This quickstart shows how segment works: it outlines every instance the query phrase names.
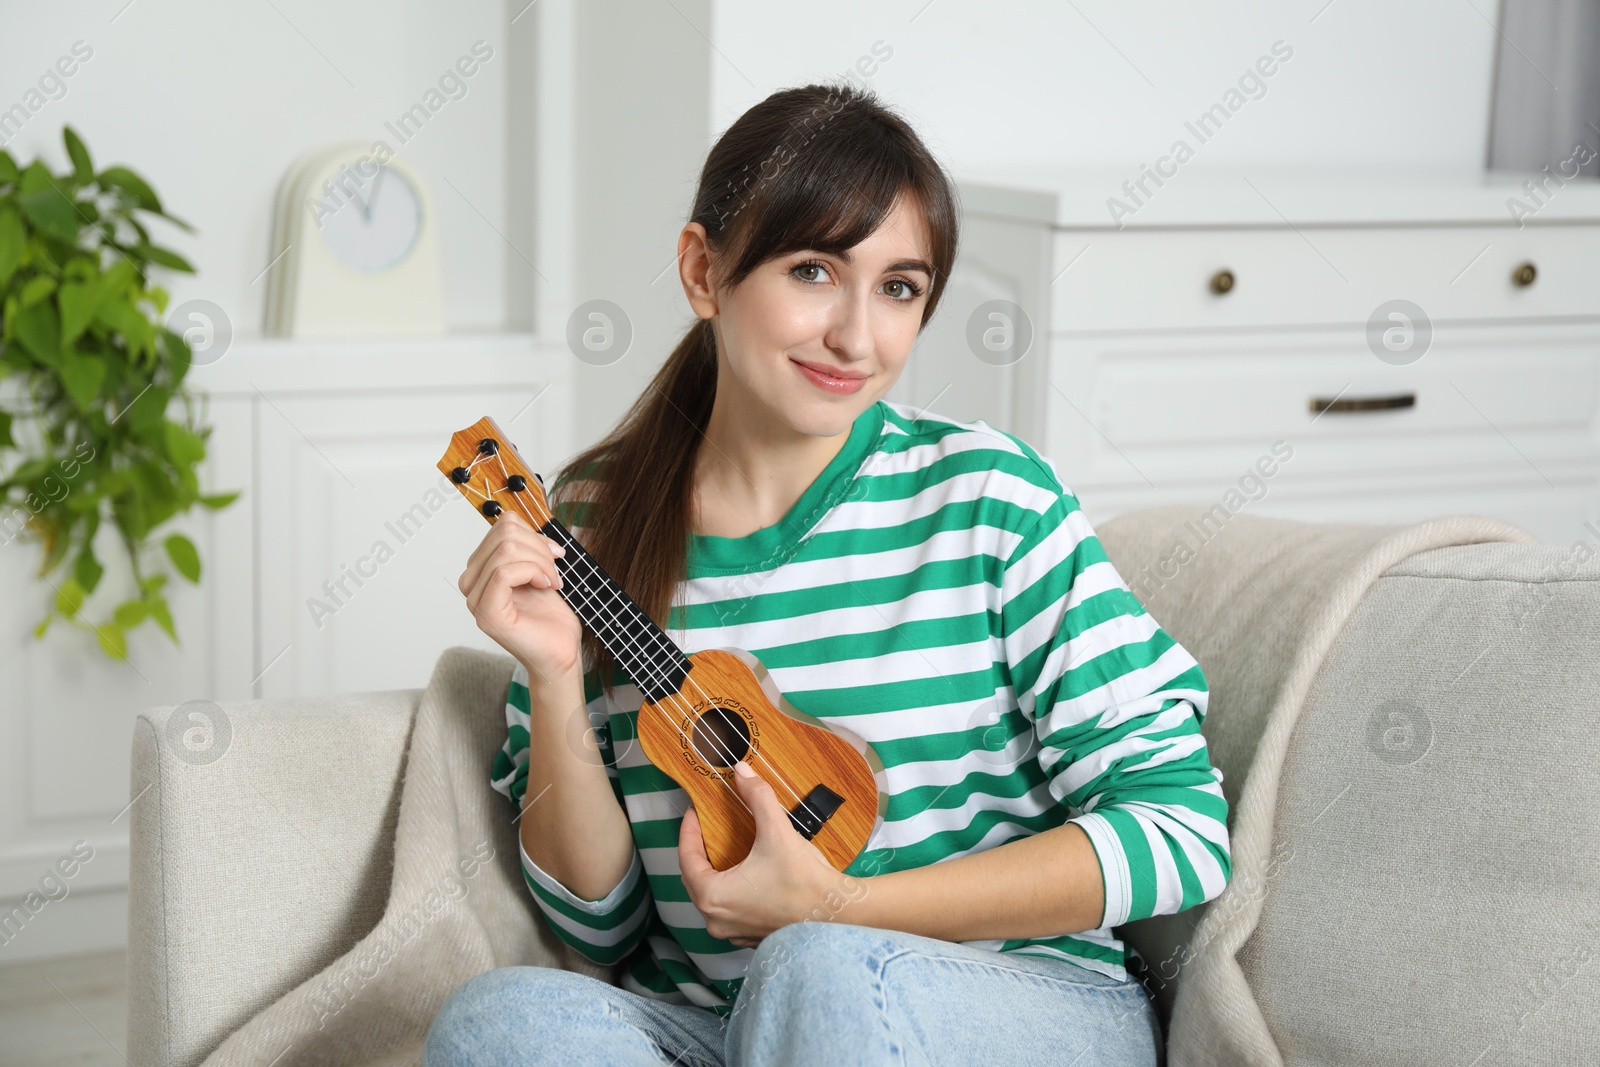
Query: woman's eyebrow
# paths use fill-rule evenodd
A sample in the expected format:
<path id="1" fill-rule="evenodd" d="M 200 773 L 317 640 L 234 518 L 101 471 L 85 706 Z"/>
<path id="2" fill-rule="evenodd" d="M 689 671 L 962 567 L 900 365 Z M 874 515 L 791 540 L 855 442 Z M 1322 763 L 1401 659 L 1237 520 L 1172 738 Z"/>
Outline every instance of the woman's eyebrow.
<path id="1" fill-rule="evenodd" d="M 899 260 L 887 266 L 884 271 L 902 271 L 911 270 L 920 271 L 932 278 L 935 272 L 932 267 L 927 261 L 920 259 Z M 849 250 L 842 249 L 835 252 L 846 264 L 853 264 L 855 259 Z"/>

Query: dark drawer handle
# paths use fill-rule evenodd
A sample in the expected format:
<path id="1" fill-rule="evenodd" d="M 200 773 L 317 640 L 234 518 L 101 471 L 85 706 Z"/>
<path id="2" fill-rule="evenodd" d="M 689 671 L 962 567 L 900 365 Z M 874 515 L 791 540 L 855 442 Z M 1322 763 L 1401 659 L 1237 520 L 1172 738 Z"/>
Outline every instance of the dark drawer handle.
<path id="1" fill-rule="evenodd" d="M 1309 409 L 1314 414 L 1325 412 L 1343 413 L 1410 408 L 1415 406 L 1417 395 L 1413 392 L 1385 396 L 1342 398 L 1320 398 L 1314 397 L 1309 400 Z"/>

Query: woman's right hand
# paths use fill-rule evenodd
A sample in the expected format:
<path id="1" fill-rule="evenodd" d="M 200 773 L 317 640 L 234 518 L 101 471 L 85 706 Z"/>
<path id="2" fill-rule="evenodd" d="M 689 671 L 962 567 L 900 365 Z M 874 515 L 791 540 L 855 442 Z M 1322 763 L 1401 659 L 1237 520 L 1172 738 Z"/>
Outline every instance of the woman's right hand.
<path id="1" fill-rule="evenodd" d="M 565 554 L 565 548 L 537 531 L 521 517 L 507 510 L 500 515 L 471 555 L 458 583 L 479 628 L 538 676 L 554 679 L 572 670 L 581 656 L 582 624 L 561 595 L 562 580 L 555 567 L 555 558 Z"/>

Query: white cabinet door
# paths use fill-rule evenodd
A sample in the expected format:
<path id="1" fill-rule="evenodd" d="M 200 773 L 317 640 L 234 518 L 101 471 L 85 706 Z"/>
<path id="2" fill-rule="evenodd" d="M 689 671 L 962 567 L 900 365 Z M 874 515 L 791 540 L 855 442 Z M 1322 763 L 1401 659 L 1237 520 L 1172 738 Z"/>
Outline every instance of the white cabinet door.
<path id="1" fill-rule="evenodd" d="M 256 648 L 259 695 L 263 698 L 425 686 L 440 652 L 455 644 L 499 650 L 476 626 L 456 584 L 468 557 L 490 527 L 436 467 L 454 433 L 490 414 L 509 435 L 529 466 L 549 480 L 565 457 L 565 389 L 440 388 L 333 395 L 299 394 L 257 399 L 260 468 L 259 523 L 260 624 Z"/>

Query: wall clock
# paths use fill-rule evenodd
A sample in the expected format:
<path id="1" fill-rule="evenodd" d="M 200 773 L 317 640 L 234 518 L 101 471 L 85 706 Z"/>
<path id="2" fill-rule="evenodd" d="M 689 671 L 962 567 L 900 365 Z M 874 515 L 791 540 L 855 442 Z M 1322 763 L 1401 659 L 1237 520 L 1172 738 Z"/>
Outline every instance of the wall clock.
<path id="1" fill-rule="evenodd" d="M 417 172 L 380 143 L 345 142 L 308 152 L 293 165 L 279 184 L 275 204 L 265 328 L 267 335 L 299 338 L 373 337 L 443 333 L 445 329 L 437 244 L 437 216 L 425 183 Z"/>

